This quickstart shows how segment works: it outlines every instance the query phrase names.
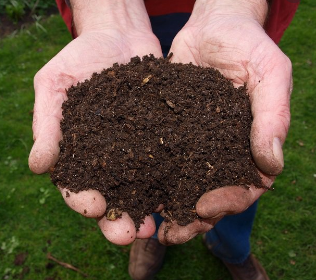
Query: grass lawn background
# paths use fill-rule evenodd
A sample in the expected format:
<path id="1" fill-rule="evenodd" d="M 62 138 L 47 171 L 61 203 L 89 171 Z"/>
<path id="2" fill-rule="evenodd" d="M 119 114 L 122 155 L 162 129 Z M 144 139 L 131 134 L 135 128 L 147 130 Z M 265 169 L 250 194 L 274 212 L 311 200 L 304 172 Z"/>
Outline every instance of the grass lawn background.
<path id="1" fill-rule="evenodd" d="M 32 144 L 32 110 L 34 101 L 33 80 L 35 73 L 71 40 L 62 20 L 59 16 L 53 16 L 48 19 L 21 32 L 17 35 L 0 40 L 0 279 L 87 279 L 79 273 L 65 268 L 46 258 L 49 252 L 59 260 L 73 265 L 93 279 L 129 279 L 127 271 L 129 246 L 116 246 L 105 240 L 94 220 L 86 219 L 68 208 L 47 175 L 34 175 L 28 170 L 27 160 Z M 267 193 L 261 198 L 251 240 L 254 254 L 261 260 L 271 279 L 300 280 L 316 280 L 316 218 L 314 212 L 316 208 L 316 83 L 316 3 L 312 0 L 302 1 L 294 19 L 280 44 L 281 49 L 289 56 L 293 64 L 294 88 L 291 101 L 292 118 L 290 131 L 284 147 L 285 166 L 284 171 L 275 182 L 275 191 Z M 201 243 L 201 237 L 197 237 L 185 244 L 168 248 L 165 265 L 156 278 L 159 280 L 168 279 L 224 280 L 231 279 L 224 266 L 207 252 Z M 15 260 L 22 253 L 27 253 L 25 262 L 21 265 L 15 265 Z"/>

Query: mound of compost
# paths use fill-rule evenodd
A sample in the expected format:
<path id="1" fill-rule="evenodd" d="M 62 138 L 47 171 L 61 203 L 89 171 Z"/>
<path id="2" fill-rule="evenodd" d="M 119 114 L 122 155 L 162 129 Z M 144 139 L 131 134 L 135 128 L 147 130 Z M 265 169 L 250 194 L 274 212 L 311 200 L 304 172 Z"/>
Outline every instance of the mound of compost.
<path id="1" fill-rule="evenodd" d="M 62 104 L 63 118 L 61 125 L 63 139 L 60 143 L 60 154 L 58 162 L 51 172 L 52 182 L 56 185 L 77 192 L 89 189 L 97 189 L 107 200 L 107 218 L 116 219 L 123 211 L 128 213 L 138 229 L 145 216 L 151 214 L 160 204 L 164 204 L 164 212 L 168 220 L 174 220 L 181 225 L 185 225 L 198 218 L 195 209 L 196 203 L 205 192 L 228 185 L 241 185 L 246 187 L 251 184 L 262 187 L 261 179 L 253 161 L 250 151 L 250 129 L 252 121 L 249 98 L 245 86 L 237 88 L 215 69 L 198 67 L 191 64 L 170 63 L 168 59 L 158 58 L 151 56 L 132 58 L 130 63 L 123 65 L 116 64 L 98 74 L 94 73 L 90 79 L 71 87 L 67 90 L 68 100 Z"/>

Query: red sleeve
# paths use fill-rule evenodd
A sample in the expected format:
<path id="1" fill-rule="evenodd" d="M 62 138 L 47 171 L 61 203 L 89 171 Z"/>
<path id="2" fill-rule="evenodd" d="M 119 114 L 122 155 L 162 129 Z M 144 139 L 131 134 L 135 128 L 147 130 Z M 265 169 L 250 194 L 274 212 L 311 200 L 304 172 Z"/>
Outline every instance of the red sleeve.
<path id="1" fill-rule="evenodd" d="M 55 0 L 59 11 L 67 27 L 73 38 L 75 38 L 77 37 L 75 29 L 73 25 L 72 18 L 72 13 L 70 9 L 66 3 L 65 0 Z"/>
<path id="2" fill-rule="evenodd" d="M 282 37 L 284 32 L 290 24 L 298 7 L 300 0 L 273 0 L 270 8 L 270 12 L 265 25 L 265 29 L 266 33 L 270 36 L 275 43 L 278 44 Z"/>
<path id="3" fill-rule="evenodd" d="M 190 13 L 192 12 L 195 1 L 196 0 L 145 0 L 145 4 L 147 11 L 150 16 L 156 16 L 169 14 L 174 13 Z"/>

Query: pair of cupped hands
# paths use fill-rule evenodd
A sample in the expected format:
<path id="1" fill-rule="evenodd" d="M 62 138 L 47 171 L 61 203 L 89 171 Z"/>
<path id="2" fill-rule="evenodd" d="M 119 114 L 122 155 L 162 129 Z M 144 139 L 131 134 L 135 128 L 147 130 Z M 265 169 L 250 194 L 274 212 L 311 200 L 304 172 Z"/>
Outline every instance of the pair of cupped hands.
<path id="1" fill-rule="evenodd" d="M 275 178 L 283 169 L 283 159 L 282 146 L 286 137 L 290 120 L 289 102 L 292 82 L 291 67 L 290 61 L 267 35 L 262 27 L 262 23 L 255 18 L 242 15 L 215 14 L 211 16 L 197 17 L 193 13 L 189 21 L 175 37 L 170 50 L 173 54 L 171 61 L 216 68 L 237 87 L 246 83 L 249 92 L 253 119 L 251 130 L 251 152 L 264 183 L 269 189 Z M 152 54 L 157 57 L 161 57 L 162 53 L 159 41 L 151 31 L 149 20 L 144 20 L 144 27 L 137 26 L 132 22 L 119 25 L 111 25 L 101 28 L 97 25 L 86 28 L 77 25 L 78 37 L 72 41 L 42 68 L 36 75 L 34 80 L 35 94 L 34 117 L 33 122 L 34 144 L 29 157 L 29 166 L 32 171 L 39 174 L 46 172 L 57 163 L 59 152 L 59 142 L 62 138 L 60 123 L 62 116 L 62 103 L 67 100 L 66 89 L 78 82 L 89 78 L 93 72 L 99 72 L 103 69 L 110 67 L 115 63 L 128 63 L 131 57 Z M 204 194 L 197 203 L 196 208 L 197 214 L 202 218 L 186 226 L 179 226 L 176 222 L 162 223 L 159 228 L 158 237 L 161 243 L 168 245 L 184 243 L 198 234 L 208 231 L 224 216 L 243 212 L 268 190 L 252 186 L 248 189 L 240 186 L 227 186 Z M 67 205 L 75 211 L 89 218 L 95 218 L 103 234 L 110 242 L 121 245 L 126 245 L 133 242 L 135 238 L 150 238 L 155 231 L 155 223 L 152 216 L 147 216 L 137 232 L 132 220 L 127 213 L 123 213 L 121 218 L 111 221 L 107 220 L 105 214 L 107 205 L 104 197 L 97 190 L 89 190 L 75 193 L 59 188 Z"/>

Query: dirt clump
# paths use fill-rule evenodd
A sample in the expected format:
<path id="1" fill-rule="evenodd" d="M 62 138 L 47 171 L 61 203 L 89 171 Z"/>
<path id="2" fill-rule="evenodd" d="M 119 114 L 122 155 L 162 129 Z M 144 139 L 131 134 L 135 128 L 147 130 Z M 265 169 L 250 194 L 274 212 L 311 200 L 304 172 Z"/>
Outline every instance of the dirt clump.
<path id="1" fill-rule="evenodd" d="M 195 208 L 198 199 L 206 192 L 224 186 L 235 185 L 264 187 L 251 155 L 249 135 L 252 121 L 249 97 L 245 86 L 237 88 L 218 71 L 211 68 L 204 68 L 190 64 L 170 63 L 168 59 L 156 58 L 150 56 L 132 58 L 130 63 L 123 65 L 116 64 L 98 74 L 94 73 L 90 79 L 71 87 L 67 91 L 68 99 L 63 105 L 63 118 L 61 125 L 63 139 L 60 143 L 60 154 L 59 159 L 51 174 L 52 182 L 56 185 L 77 192 L 88 189 L 97 189 L 107 199 L 107 218 L 115 219 L 123 212 L 127 212 L 134 221 L 137 229 L 145 216 L 151 214 L 160 204 L 164 204 L 164 211 L 167 220 L 174 220 L 181 225 L 185 225 L 198 218 Z"/>

